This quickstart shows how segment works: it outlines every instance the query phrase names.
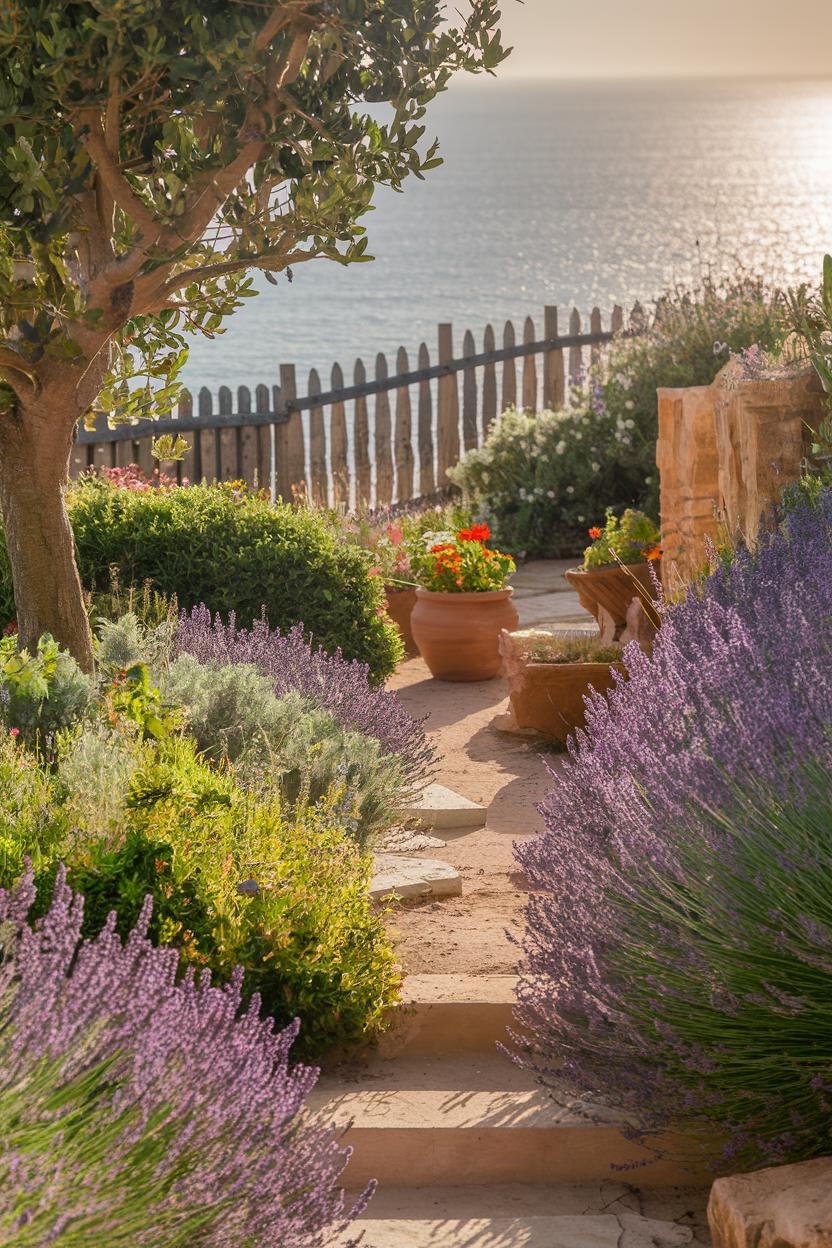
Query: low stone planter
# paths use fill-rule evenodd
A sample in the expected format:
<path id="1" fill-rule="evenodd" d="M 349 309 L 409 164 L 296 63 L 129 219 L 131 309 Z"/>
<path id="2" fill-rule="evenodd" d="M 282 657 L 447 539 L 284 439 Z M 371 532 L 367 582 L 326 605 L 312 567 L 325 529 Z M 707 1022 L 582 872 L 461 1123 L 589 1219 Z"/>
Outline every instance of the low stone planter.
<path id="1" fill-rule="evenodd" d="M 565 577 L 578 593 L 581 606 L 595 617 L 599 626 L 602 642 L 606 643 L 619 640 L 627 624 L 627 613 L 633 599 L 638 598 L 649 603 L 655 598 L 655 589 L 650 570 L 651 564 L 643 562 L 623 568 L 615 565 L 587 570 L 577 568 L 565 571 Z M 658 576 L 660 561 L 656 560 L 654 565 Z"/>
<path id="2" fill-rule="evenodd" d="M 607 693 L 615 684 L 615 671 L 626 673 L 623 663 L 612 662 L 536 662 L 527 658 L 522 642 L 505 632 L 499 641 L 508 683 L 511 711 L 508 722 L 501 725 L 504 729 L 537 733 L 563 745 L 576 730 L 585 727 L 586 706 L 585 699 L 593 691 Z"/>
<path id="3" fill-rule="evenodd" d="M 512 600 L 512 588 L 486 592 L 433 592 L 418 588 L 416 592 L 416 604 L 410 619 L 414 640 L 432 675 L 437 679 L 466 682 L 492 679 L 499 674 L 502 662 L 499 647 L 500 631 L 516 629 L 520 620 Z"/>
<path id="4" fill-rule="evenodd" d="M 411 625 L 411 615 L 416 603 L 416 588 L 410 588 L 398 589 L 389 586 L 385 588 L 385 608 L 388 615 L 397 627 L 405 647 L 406 656 L 411 657 L 419 653 L 413 636 Z"/>

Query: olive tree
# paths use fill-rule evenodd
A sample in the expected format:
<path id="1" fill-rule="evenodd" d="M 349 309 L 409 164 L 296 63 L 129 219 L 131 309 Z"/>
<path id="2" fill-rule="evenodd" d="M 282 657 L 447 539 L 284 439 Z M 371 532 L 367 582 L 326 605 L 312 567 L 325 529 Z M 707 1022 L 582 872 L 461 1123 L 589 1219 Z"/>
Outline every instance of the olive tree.
<path id="1" fill-rule="evenodd" d="M 449 16 L 444 0 L 4 0 L 0 10 L 0 500 L 22 644 L 31 646 L 48 630 L 88 669 L 92 662 L 91 642 L 64 499 L 74 430 L 96 407 L 128 420 L 169 410 L 191 333 L 213 334 L 253 288 L 252 270 L 263 270 L 268 281 L 317 256 L 347 264 L 368 258 L 362 220 L 377 184 L 396 188 L 438 163 L 436 144 L 425 142 L 425 107 L 459 70 L 490 72 L 503 60 L 497 0 L 467 0 L 463 13 Z"/>

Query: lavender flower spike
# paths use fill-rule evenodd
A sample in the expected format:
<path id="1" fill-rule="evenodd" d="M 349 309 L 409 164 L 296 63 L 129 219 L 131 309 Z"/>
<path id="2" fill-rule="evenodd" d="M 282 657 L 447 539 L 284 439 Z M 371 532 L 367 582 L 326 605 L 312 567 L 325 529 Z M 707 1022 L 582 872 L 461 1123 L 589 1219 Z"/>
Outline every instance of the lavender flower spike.
<path id="1" fill-rule="evenodd" d="M 123 944 L 114 931 L 114 915 L 95 940 L 80 938 L 83 901 L 58 876 L 51 908 L 33 929 L 24 922 L 34 894 L 31 870 L 11 893 L 0 889 L 0 1241 L 24 1248 L 48 1244 L 119 1248 L 323 1248 L 361 1210 L 370 1192 L 347 1214 L 337 1182 L 348 1156 L 329 1130 L 304 1116 L 304 1102 L 318 1075 L 316 1070 L 287 1063 L 297 1024 L 276 1035 L 270 1020 L 260 1021 L 256 999 L 241 1013 L 240 975 L 223 990 L 180 970 L 177 952 L 168 947 L 154 947 L 145 935 L 150 914 L 149 898 L 140 922 Z"/>

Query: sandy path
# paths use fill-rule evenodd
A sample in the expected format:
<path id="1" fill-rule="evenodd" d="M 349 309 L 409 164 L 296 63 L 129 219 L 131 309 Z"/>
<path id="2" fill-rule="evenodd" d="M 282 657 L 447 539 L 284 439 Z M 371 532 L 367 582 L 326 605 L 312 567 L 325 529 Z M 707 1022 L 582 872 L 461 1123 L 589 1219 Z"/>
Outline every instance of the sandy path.
<path id="1" fill-rule="evenodd" d="M 464 885 L 462 897 L 394 910 L 389 921 L 406 973 L 508 973 L 514 970 L 518 954 L 505 934 L 521 917 L 525 893 L 524 881 L 513 860 L 512 843 L 536 835 L 543 823 L 535 807 L 551 785 L 540 742 L 532 744 L 489 727 L 493 718 L 507 709 L 506 685 L 502 679 L 469 684 L 433 681 L 421 658 L 404 662 L 389 682 L 411 714 L 428 717 L 427 729 L 440 759 L 436 779 L 464 796 L 489 807 L 487 827 L 458 836 L 447 835 L 447 848 L 430 850 L 430 856 L 447 861 L 460 871 Z M 555 767 L 563 765 L 563 755 L 545 754 L 545 760 Z"/>

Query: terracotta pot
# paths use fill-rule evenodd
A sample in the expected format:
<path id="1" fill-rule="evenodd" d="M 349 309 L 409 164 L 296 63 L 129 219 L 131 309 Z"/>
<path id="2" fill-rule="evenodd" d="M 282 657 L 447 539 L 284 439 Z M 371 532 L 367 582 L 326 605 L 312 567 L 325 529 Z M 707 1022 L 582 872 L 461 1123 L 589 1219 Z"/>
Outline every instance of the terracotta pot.
<path id="1" fill-rule="evenodd" d="M 648 561 L 628 566 L 626 570 L 618 565 L 614 565 L 586 570 L 578 568 L 565 571 L 565 577 L 577 591 L 581 605 L 594 616 L 599 625 L 603 642 L 619 640 L 627 622 L 627 612 L 634 597 L 651 602 L 656 596 Z M 660 576 L 660 561 L 655 561 L 655 573 Z M 643 588 L 641 594 L 635 581 Z"/>
<path id="2" fill-rule="evenodd" d="M 508 679 L 512 713 L 517 728 L 536 731 L 550 739 L 565 744 L 568 738 L 577 729 L 585 727 L 585 699 L 591 688 L 600 693 L 605 693 L 614 686 L 614 670 L 625 671 L 621 663 L 586 662 L 582 663 L 525 663 Z"/>
<path id="3" fill-rule="evenodd" d="M 418 652 L 411 629 L 411 615 L 416 602 L 416 588 L 397 589 L 386 586 L 385 591 L 386 595 L 385 608 L 389 617 L 396 625 L 401 635 L 407 656 L 415 656 Z"/>
<path id="4" fill-rule="evenodd" d="M 411 617 L 412 632 L 420 653 L 435 678 L 450 681 L 474 681 L 490 679 L 498 676 L 502 663 L 499 647 L 500 632 L 504 629 L 512 630 L 518 628 L 519 618 L 511 598 L 513 591 L 508 588 L 500 591 L 451 593 L 416 589 L 416 604 Z"/>

